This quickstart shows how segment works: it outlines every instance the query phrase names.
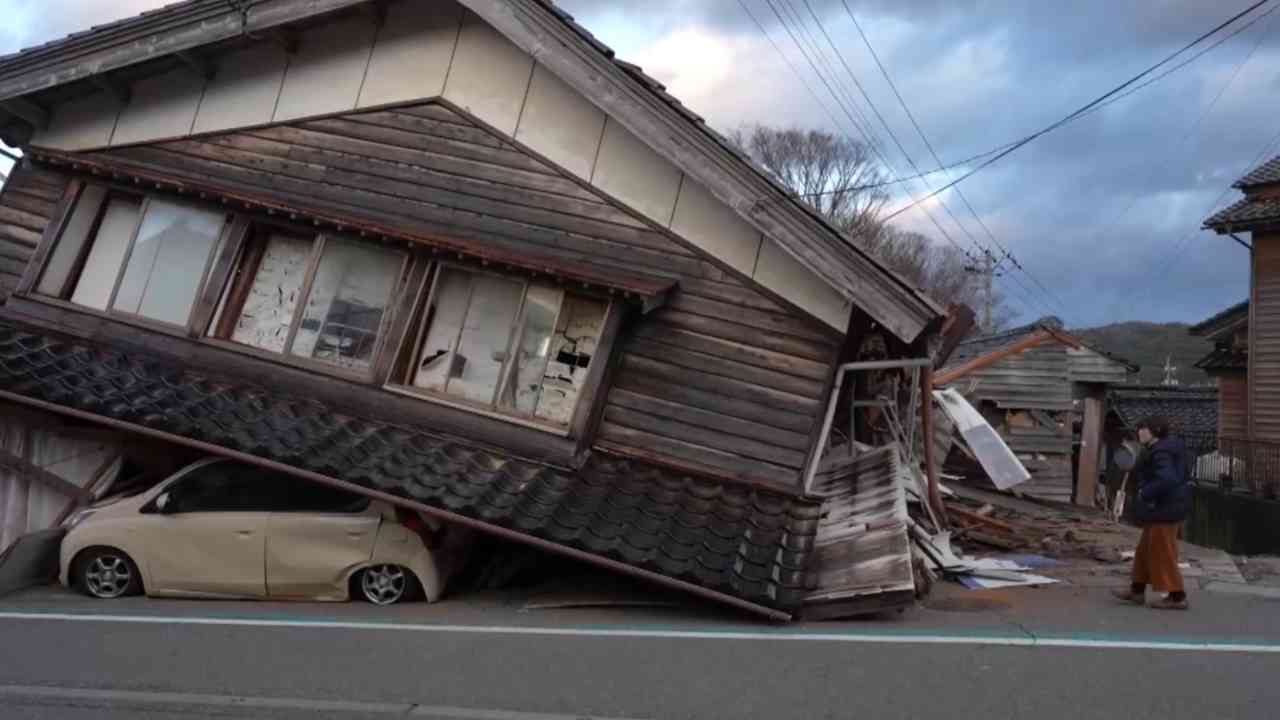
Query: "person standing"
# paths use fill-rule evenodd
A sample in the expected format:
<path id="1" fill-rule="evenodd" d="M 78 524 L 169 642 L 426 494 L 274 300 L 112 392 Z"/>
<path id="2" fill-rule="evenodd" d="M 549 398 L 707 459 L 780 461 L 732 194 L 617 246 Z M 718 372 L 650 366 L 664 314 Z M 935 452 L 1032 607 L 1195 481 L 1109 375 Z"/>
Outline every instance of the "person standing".
<path id="1" fill-rule="evenodd" d="M 1166 595 L 1150 605 L 1157 609 L 1186 610 L 1189 606 L 1179 565 L 1178 537 L 1180 526 L 1190 512 L 1192 499 L 1185 444 L 1178 438 L 1169 437 L 1170 427 L 1167 418 L 1151 417 L 1139 423 L 1138 438 L 1145 450 L 1133 472 L 1139 484 L 1133 506 L 1134 519 L 1143 529 L 1136 549 L 1129 588 L 1114 591 L 1115 596 L 1124 602 L 1146 605 L 1145 593 L 1148 585 Z"/>

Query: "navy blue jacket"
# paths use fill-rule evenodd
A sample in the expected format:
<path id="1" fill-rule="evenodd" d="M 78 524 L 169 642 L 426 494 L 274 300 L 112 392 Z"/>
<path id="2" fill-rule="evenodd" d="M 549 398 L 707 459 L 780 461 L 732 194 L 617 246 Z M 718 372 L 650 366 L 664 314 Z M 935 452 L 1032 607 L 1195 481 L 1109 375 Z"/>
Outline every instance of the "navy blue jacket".
<path id="1" fill-rule="evenodd" d="M 1155 442 L 1144 455 L 1135 469 L 1138 481 L 1138 490 L 1134 511 L 1135 518 L 1140 525 L 1181 523 L 1190 512 L 1192 499 L 1186 447 L 1182 440 L 1175 438 L 1164 438 Z"/>

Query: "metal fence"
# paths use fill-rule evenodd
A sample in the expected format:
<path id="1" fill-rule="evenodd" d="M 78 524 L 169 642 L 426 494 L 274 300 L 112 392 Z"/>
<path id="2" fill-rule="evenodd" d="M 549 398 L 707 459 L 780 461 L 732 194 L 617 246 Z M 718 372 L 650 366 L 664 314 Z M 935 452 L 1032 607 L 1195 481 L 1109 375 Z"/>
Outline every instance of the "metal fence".
<path id="1" fill-rule="evenodd" d="M 1280 493 L 1280 443 L 1260 442 L 1228 437 L 1184 436 L 1189 452 L 1194 457 L 1193 478 L 1200 484 L 1267 498 L 1276 498 Z"/>

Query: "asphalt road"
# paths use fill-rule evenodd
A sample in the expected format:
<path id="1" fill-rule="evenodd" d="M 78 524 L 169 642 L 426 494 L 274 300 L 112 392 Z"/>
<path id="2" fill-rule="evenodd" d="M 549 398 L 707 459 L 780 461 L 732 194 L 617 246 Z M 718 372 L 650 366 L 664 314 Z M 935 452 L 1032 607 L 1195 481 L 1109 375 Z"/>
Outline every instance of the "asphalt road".
<path id="1" fill-rule="evenodd" d="M 703 608 L 523 611 L 521 599 L 498 596 L 426 606 L 384 609 L 358 605 L 169 602 L 141 599 L 102 604 L 43 589 L 0 601 L 0 718 L 356 718 L 415 717 L 461 720 L 567 720 L 573 718 L 1006 718 L 1270 718 L 1280 697 L 1280 604 L 1257 599 L 1200 597 L 1193 613 L 1173 614 L 1108 605 L 1098 589 L 1050 593 L 1023 589 L 1020 595 L 952 595 L 968 602 L 938 603 L 939 607 L 966 607 L 976 613 L 919 609 L 899 618 L 859 623 L 773 626 Z"/>

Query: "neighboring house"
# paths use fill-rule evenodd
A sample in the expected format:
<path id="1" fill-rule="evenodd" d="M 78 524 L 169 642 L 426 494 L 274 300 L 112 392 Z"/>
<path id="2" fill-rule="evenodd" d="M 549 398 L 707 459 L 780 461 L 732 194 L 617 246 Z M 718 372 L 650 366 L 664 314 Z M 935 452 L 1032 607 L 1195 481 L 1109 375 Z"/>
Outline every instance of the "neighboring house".
<path id="1" fill-rule="evenodd" d="M 0 134 L 26 154 L 0 198 L 0 399 L 318 478 L 350 482 L 470 527 L 779 617 L 795 615 L 812 597 L 837 598 L 811 570 L 822 503 L 802 492 L 804 471 L 813 464 L 837 366 L 873 346 L 889 358 L 927 357 L 943 310 L 796 201 L 638 68 L 625 63 L 550 3 L 536 0 L 415 2 L 191 0 L 0 58 Z M 883 605 L 911 601 L 909 546 L 860 557 L 841 582 L 860 573 L 876 588 L 878 568 L 906 566 L 908 589 Z"/>
<path id="2" fill-rule="evenodd" d="M 1206 220 L 1205 227 L 1232 238 L 1249 249 L 1251 289 L 1244 322 L 1247 333 L 1247 440 L 1280 443 L 1280 156 L 1270 160 L 1244 176 L 1232 186 L 1244 192 L 1244 198 Z"/>
<path id="3" fill-rule="evenodd" d="M 1110 388 L 1108 395 L 1109 411 L 1114 414 L 1118 427 L 1130 431 L 1136 431 L 1138 424 L 1146 418 L 1157 416 L 1169 419 L 1174 431 L 1199 444 L 1218 436 L 1220 418 L 1218 389 L 1213 387 L 1146 385 L 1122 385 Z"/>
<path id="4" fill-rule="evenodd" d="M 1063 331 L 1060 319 L 1049 317 L 1002 333 L 974 338 L 961 343 L 937 378 L 937 382 L 961 390 L 984 415 L 1031 473 L 1031 480 L 1017 487 L 1020 492 L 1046 499 L 1092 505 L 1100 468 L 1107 387 L 1125 382 L 1138 368 L 1119 358 L 1084 344 L 1081 340 Z M 1073 461 L 1077 445 L 1093 452 L 1080 451 L 1078 467 Z M 1088 480 L 1076 488 L 1075 476 Z M 1078 418 L 1083 426 L 1078 434 L 1074 428 Z"/>
<path id="5" fill-rule="evenodd" d="M 1223 311 L 1190 328 L 1190 334 L 1206 338 L 1213 343 L 1213 350 L 1195 364 L 1204 371 L 1216 382 L 1218 401 L 1216 435 L 1223 438 L 1248 439 L 1248 416 L 1249 306 L 1249 302 L 1245 301 Z"/>

